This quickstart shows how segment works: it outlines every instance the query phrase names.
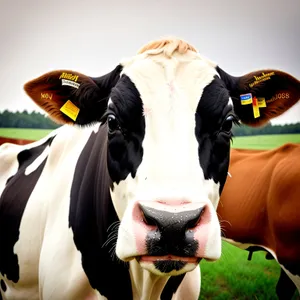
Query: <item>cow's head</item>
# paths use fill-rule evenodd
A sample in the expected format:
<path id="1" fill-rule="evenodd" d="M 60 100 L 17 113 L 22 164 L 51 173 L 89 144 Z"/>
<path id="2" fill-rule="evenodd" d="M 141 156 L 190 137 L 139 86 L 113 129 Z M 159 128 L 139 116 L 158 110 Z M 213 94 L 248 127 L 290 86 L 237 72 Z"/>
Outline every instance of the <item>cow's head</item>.
<path id="1" fill-rule="evenodd" d="M 232 123 L 240 121 L 251 126 L 258 126 L 281 114 L 298 101 L 300 92 L 300 84 L 298 80 L 283 72 L 274 70 L 261 70 L 238 77 L 229 76 L 215 64 L 199 55 L 194 47 L 181 40 L 172 39 L 152 42 L 141 49 L 138 55 L 121 63 L 110 74 L 97 78 L 92 78 L 73 71 L 63 70 L 48 73 L 26 84 L 25 89 L 29 96 L 57 122 L 85 125 L 100 121 L 107 130 L 107 166 L 112 181 L 111 196 L 116 211 L 121 221 L 117 240 L 116 253 L 121 260 L 128 261 L 136 258 L 142 267 L 160 275 L 176 275 L 194 269 L 202 257 L 211 260 L 219 259 L 221 252 L 221 241 L 220 226 L 215 212 L 228 170 Z"/>

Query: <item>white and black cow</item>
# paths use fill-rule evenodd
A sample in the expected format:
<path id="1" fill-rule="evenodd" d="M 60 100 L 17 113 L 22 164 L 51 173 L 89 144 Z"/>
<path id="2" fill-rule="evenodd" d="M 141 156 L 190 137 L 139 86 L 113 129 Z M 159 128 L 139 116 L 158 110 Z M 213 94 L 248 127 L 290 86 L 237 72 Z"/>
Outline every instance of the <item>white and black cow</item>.
<path id="1" fill-rule="evenodd" d="M 143 47 L 137 55 L 120 63 L 112 72 L 97 79 L 76 72 L 65 70 L 50 72 L 26 84 L 25 92 L 56 121 L 64 125 L 42 140 L 23 146 L 3 144 L 0 153 L 0 274 L 2 299 L 198 299 L 200 291 L 200 271 L 198 266 L 200 259 L 215 260 L 221 256 L 221 238 L 219 222 L 215 211 L 226 179 L 228 169 L 232 123 L 240 121 L 253 126 L 258 126 L 281 114 L 299 100 L 300 81 L 285 73 L 273 70 L 261 70 L 239 77 L 231 77 L 212 62 L 200 56 L 192 46 L 179 39 L 166 39 L 152 42 Z M 284 92 L 289 97 L 280 97 Z"/>

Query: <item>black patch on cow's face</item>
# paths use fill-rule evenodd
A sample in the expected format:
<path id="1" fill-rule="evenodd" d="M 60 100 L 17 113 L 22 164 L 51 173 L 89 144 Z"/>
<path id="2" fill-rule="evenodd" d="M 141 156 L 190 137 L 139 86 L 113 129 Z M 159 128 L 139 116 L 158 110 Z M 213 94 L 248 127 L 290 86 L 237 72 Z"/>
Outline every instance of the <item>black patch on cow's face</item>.
<path id="1" fill-rule="evenodd" d="M 18 258 L 13 249 L 16 242 L 18 241 L 20 232 L 19 231 L 21 221 L 26 204 L 44 168 L 47 158 L 46 158 L 37 169 L 28 175 L 25 175 L 26 168 L 33 163 L 36 158 L 44 151 L 46 147 L 51 145 L 54 137 L 50 137 L 46 142 L 39 146 L 29 149 L 21 151 L 18 155 L 17 158 L 19 165 L 17 173 L 11 177 L 2 193 L 0 200 L 0 271 L 3 276 L 6 275 L 8 279 L 16 283 L 19 279 L 19 271 Z"/>
<path id="2" fill-rule="evenodd" d="M 196 112 L 196 128 L 195 132 L 199 145 L 199 154 L 200 164 L 203 170 L 205 179 L 213 179 L 216 183 L 220 182 L 220 194 L 226 181 L 229 163 L 230 153 L 231 130 L 228 131 L 231 121 L 226 120 L 229 116 L 233 116 L 233 121 L 236 118 L 234 114 L 232 106 L 228 106 L 229 94 L 223 82 L 219 77 L 215 76 L 214 80 L 209 85 L 205 87 Z"/>
<path id="3" fill-rule="evenodd" d="M 74 234 L 74 241 L 77 248 L 81 253 L 82 257 L 82 265 L 92 287 L 98 290 L 101 294 L 109 299 L 132 299 L 132 293 L 130 277 L 127 263 L 119 261 L 115 254 L 115 246 L 117 235 L 111 242 L 107 242 L 111 232 L 107 228 L 113 228 L 119 221 L 113 206 L 110 195 L 109 188 L 111 181 L 107 169 L 107 130 L 106 125 L 100 127 L 97 133 L 92 133 L 78 160 L 76 167 L 71 190 L 71 198 L 69 216 L 69 225 L 72 229 Z M 117 284 L 117 288 L 112 288 L 113 281 Z"/>
<path id="4" fill-rule="evenodd" d="M 134 84 L 127 75 L 123 75 L 111 92 L 111 98 L 112 102 L 109 106 L 106 114 L 106 118 L 108 129 L 108 153 L 107 157 L 108 169 L 112 181 L 118 183 L 126 178 L 130 173 L 133 178 L 135 176 L 137 169 L 142 160 L 143 152 L 142 143 L 145 133 L 145 120 L 143 114 L 143 104 L 139 93 Z"/>
<path id="5" fill-rule="evenodd" d="M 161 295 L 161 300 L 171 300 L 173 296 L 173 294 L 175 294 L 185 275 L 186 274 L 180 274 L 182 275 L 174 276 L 170 277 L 170 278 L 165 286 Z"/>

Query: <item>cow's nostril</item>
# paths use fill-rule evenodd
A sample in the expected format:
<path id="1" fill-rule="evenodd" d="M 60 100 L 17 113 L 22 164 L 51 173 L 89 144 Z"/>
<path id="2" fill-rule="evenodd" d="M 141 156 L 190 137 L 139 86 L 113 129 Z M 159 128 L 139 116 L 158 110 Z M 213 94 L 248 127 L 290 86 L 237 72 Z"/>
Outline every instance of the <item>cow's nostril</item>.
<path id="1" fill-rule="evenodd" d="M 188 221 L 186 225 L 186 230 L 189 229 L 191 229 L 197 226 L 197 225 L 200 221 L 203 214 L 205 210 L 205 207 L 204 207 L 200 209 L 196 211 L 196 212 L 193 217 L 189 220 Z"/>
<path id="2" fill-rule="evenodd" d="M 162 210 L 158 210 L 141 204 L 139 204 L 140 213 L 142 218 L 142 221 L 149 226 L 153 226 L 157 227 L 161 231 L 166 232 L 164 231 L 173 232 L 185 232 L 186 230 L 195 228 L 198 225 L 205 210 L 205 207 L 202 207 L 192 210 L 180 212 L 175 213 Z"/>
<path id="3" fill-rule="evenodd" d="M 156 222 L 154 215 L 153 217 L 153 213 L 150 208 L 147 208 L 147 209 L 140 204 L 139 203 L 139 208 L 140 208 L 143 220 L 147 225 L 152 226 L 157 226 L 157 220 Z"/>

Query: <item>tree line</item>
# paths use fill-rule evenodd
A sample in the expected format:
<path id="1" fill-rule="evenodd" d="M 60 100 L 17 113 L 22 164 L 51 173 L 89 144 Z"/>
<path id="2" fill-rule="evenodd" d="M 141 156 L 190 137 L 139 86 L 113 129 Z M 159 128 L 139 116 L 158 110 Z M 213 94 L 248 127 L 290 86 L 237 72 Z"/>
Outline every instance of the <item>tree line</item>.
<path id="1" fill-rule="evenodd" d="M 13 112 L 6 110 L 2 111 L 4 112 L 0 112 L 0 127 L 5 128 L 31 128 L 50 129 L 54 129 L 60 126 L 52 121 L 50 118 L 38 112 L 33 111 L 29 112 L 25 110 L 21 112 Z M 254 128 L 243 125 L 233 127 L 233 132 L 234 136 L 264 135 L 267 134 L 287 134 L 300 133 L 300 123 L 280 125 L 273 125 L 269 123 L 269 124 L 259 128 Z"/>
<path id="2" fill-rule="evenodd" d="M 21 112 L 13 112 L 6 110 L 2 111 L 4 112 L 0 112 L 0 127 L 5 128 L 29 128 L 50 129 L 54 129 L 60 126 L 52 121 L 50 118 L 38 112 L 33 111 L 29 112 L 25 110 Z"/>
<path id="3" fill-rule="evenodd" d="M 243 124 L 238 126 L 234 126 L 232 131 L 234 136 L 241 136 L 260 135 L 281 134 L 293 134 L 300 133 L 300 122 L 292 124 L 277 125 L 273 125 L 269 122 L 267 125 L 260 127 L 251 127 L 243 125 Z"/>

